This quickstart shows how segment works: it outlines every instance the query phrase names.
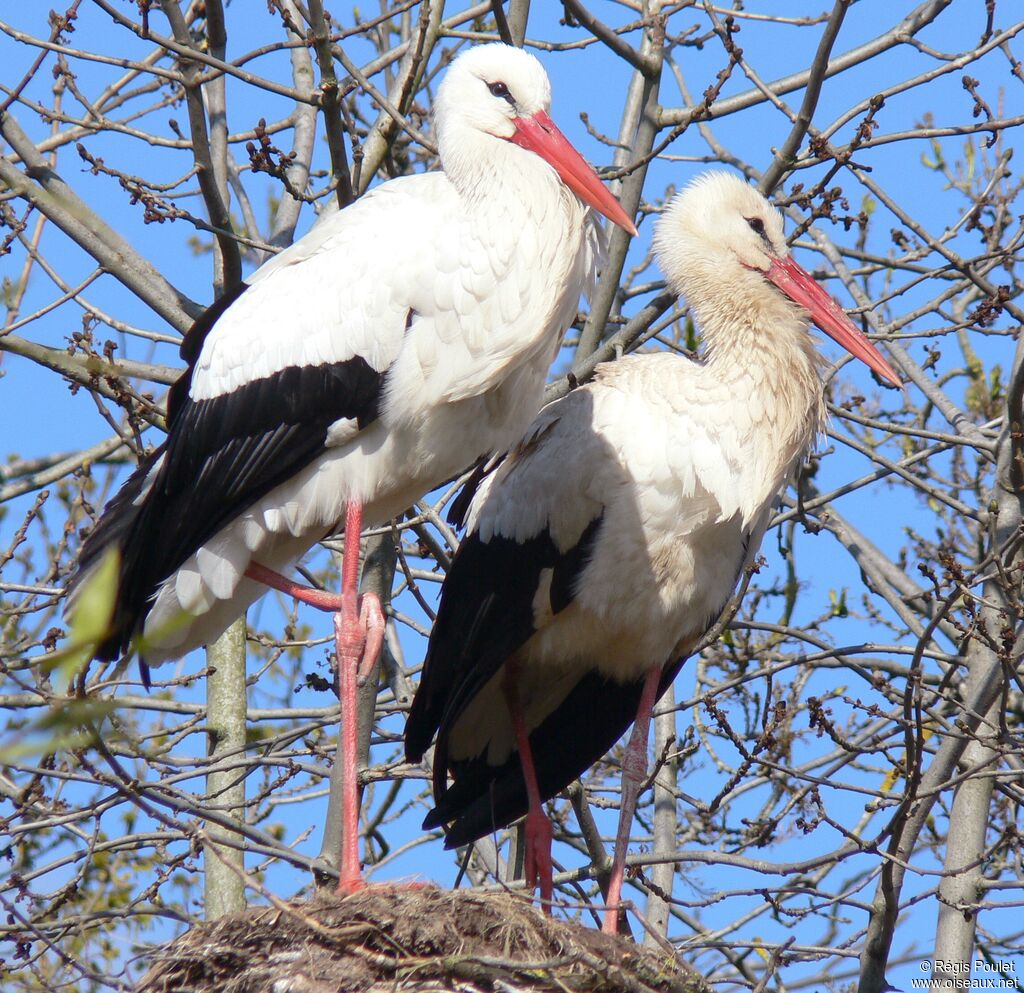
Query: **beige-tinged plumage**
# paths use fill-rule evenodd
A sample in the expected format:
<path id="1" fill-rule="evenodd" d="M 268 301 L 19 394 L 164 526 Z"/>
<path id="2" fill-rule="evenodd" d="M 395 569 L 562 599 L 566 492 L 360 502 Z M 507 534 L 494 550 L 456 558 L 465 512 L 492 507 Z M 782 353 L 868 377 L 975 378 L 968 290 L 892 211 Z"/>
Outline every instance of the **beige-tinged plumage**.
<path id="1" fill-rule="evenodd" d="M 409 758 L 417 760 L 436 732 L 435 807 L 426 824 L 447 824 L 449 846 L 464 843 L 522 815 L 527 807 L 514 715 L 522 718 L 537 772 L 540 796 L 552 796 L 615 744 L 644 700 L 647 711 L 731 596 L 744 567 L 756 554 L 775 500 L 823 425 L 824 408 L 810 319 L 894 383 L 897 375 L 832 301 L 790 257 L 779 212 L 739 178 L 719 171 L 699 178 L 674 200 L 657 223 L 654 250 L 669 282 L 689 303 L 705 345 L 702 362 L 667 353 L 630 356 L 600 367 L 594 380 L 542 411 L 521 443 L 481 482 L 468 510 L 466 536 L 449 572 L 406 738 Z M 517 706 L 507 703 L 511 680 Z"/>

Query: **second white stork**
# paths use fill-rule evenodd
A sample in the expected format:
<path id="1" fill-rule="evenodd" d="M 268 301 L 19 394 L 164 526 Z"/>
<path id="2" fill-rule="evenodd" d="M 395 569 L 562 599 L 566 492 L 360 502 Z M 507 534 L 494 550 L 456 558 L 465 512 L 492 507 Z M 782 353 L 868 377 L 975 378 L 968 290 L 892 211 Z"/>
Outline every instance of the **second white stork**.
<path id="1" fill-rule="evenodd" d="M 468 507 L 465 535 L 447 573 L 420 683 L 405 730 L 407 759 L 418 762 L 434 737 L 434 806 L 423 826 L 445 826 L 447 848 L 465 844 L 526 814 L 527 878 L 551 899 L 550 827 L 540 806 L 605 754 L 636 719 L 622 770 L 622 801 L 604 929 L 616 931 L 625 856 L 637 793 L 646 771 L 648 728 L 653 705 L 723 608 L 759 545 L 777 496 L 823 424 L 823 394 L 810 320 L 892 384 L 899 377 L 827 293 L 794 261 L 784 240 L 782 216 L 758 192 L 730 173 L 710 173 L 692 183 L 656 222 L 655 252 L 671 286 L 686 298 L 702 334 L 705 357 L 701 363 L 668 353 L 631 356 L 599 367 L 595 380 L 543 410 L 518 445 L 481 482 Z"/>
<path id="2" fill-rule="evenodd" d="M 588 205 L 635 234 L 633 223 L 549 118 L 550 84 L 538 60 L 520 50 L 496 44 L 469 49 L 452 64 L 436 95 L 435 128 L 443 171 L 390 180 L 316 226 L 309 234 L 268 262 L 230 296 L 215 303 L 186 336 L 181 351 L 189 366 L 168 395 L 168 438 L 138 469 L 108 506 L 83 548 L 71 598 L 110 546 L 121 552 L 121 574 L 112 630 L 97 650 L 98 658 L 114 659 L 139 635 L 144 661 L 157 664 L 216 638 L 270 584 L 293 590 L 277 573 L 344 523 L 346 534 L 338 640 L 344 736 L 352 735 L 341 884 L 350 889 L 359 883 L 354 801 L 354 668 L 372 662 L 383 632 L 379 604 L 357 599 L 358 542 L 362 519 L 381 524 L 479 457 L 505 448 L 524 430 L 540 406 L 546 371 L 593 272 L 599 231 Z"/>

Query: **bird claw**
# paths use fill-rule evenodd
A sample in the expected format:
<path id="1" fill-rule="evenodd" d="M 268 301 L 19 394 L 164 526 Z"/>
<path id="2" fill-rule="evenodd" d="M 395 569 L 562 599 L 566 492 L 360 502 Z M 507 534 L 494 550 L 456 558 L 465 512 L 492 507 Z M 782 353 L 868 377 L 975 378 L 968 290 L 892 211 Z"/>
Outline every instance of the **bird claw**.
<path id="1" fill-rule="evenodd" d="M 357 669 L 357 685 L 361 687 L 366 683 L 382 650 L 386 629 L 386 620 L 380 599 L 376 593 L 366 593 L 360 599 L 359 625 L 365 636 L 361 656 Z"/>

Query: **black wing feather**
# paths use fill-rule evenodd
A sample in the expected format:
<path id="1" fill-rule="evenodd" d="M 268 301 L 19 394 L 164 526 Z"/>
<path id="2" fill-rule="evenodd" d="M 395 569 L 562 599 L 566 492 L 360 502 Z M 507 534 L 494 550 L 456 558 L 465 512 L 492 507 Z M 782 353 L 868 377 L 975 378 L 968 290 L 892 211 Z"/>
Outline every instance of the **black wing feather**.
<path id="1" fill-rule="evenodd" d="M 546 533 L 523 544 L 497 535 L 486 543 L 475 533 L 464 536 L 447 573 L 420 680 L 405 728 L 406 755 L 409 762 L 419 762 L 456 700 L 476 693 L 533 632 L 532 598 L 541 569 L 551 567 L 553 548 Z"/>
<path id="2" fill-rule="evenodd" d="M 406 756 L 410 762 L 419 761 L 437 733 L 434 761 L 434 799 L 440 808 L 448 791 L 447 773 L 454 772 L 456 796 L 480 791 L 468 781 L 462 786 L 464 774 L 475 783 L 474 771 L 465 765 L 448 763 L 448 736 L 460 716 L 501 667 L 534 633 L 534 599 L 543 570 L 552 569 L 551 608 L 555 614 L 570 604 L 574 582 L 585 566 L 603 520 L 603 514 L 592 520 L 571 550 L 560 552 L 546 529 L 524 543 L 496 535 L 485 542 L 475 533 L 465 536 L 453 560 L 442 588 L 441 602 L 429 644 L 420 684 L 405 728 Z M 488 766 L 492 775 L 500 770 Z"/>
<path id="3" fill-rule="evenodd" d="M 484 543 L 476 531 L 464 537 L 447 573 L 418 688 L 407 721 L 405 735 L 407 760 L 419 761 L 442 725 L 451 725 L 510 656 L 534 634 L 533 600 L 543 569 L 554 569 L 560 591 L 570 588 L 596 536 L 602 516 L 590 523 L 575 546 L 564 554 L 559 552 L 546 529 L 524 543 L 497 534 Z M 569 600 L 561 596 L 556 611 L 567 605 Z"/>

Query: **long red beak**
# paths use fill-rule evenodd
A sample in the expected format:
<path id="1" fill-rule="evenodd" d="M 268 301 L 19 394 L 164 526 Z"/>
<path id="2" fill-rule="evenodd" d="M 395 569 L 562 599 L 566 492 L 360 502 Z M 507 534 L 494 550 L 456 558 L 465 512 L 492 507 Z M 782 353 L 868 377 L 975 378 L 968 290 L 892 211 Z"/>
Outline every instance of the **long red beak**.
<path id="1" fill-rule="evenodd" d="M 817 326 L 856 358 L 861 360 L 879 375 L 897 387 L 902 385 L 897 373 L 888 362 L 861 331 L 855 326 L 836 301 L 791 257 L 773 260 L 765 277 L 797 304 L 806 309 Z"/>
<path id="2" fill-rule="evenodd" d="M 583 201 L 630 234 L 636 236 L 638 232 L 633 222 L 617 201 L 602 183 L 598 176 L 560 131 L 546 112 L 541 111 L 530 117 L 519 117 L 512 119 L 516 130 L 510 139 L 513 143 L 538 155 L 550 164 L 557 172 L 565 184 Z"/>

